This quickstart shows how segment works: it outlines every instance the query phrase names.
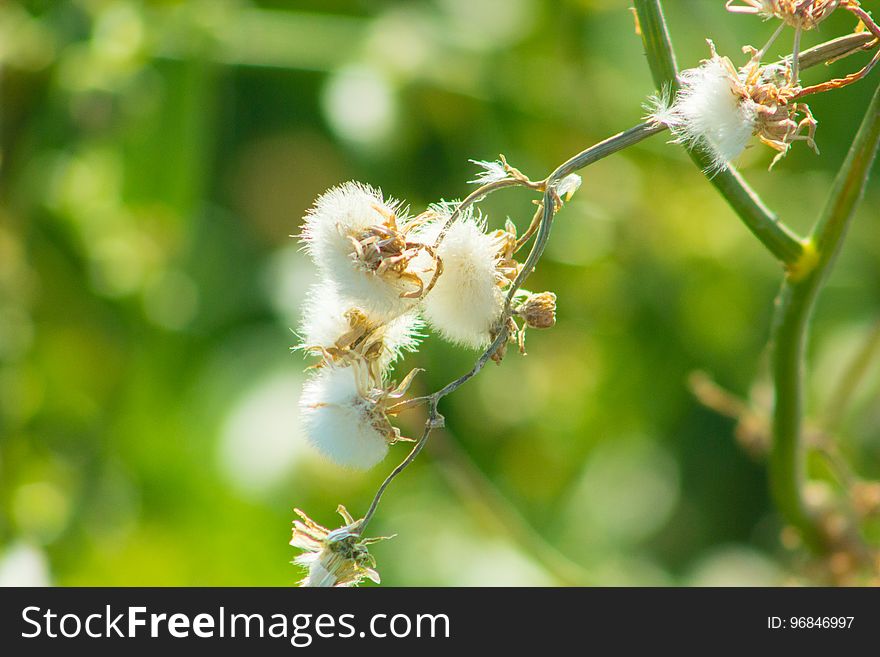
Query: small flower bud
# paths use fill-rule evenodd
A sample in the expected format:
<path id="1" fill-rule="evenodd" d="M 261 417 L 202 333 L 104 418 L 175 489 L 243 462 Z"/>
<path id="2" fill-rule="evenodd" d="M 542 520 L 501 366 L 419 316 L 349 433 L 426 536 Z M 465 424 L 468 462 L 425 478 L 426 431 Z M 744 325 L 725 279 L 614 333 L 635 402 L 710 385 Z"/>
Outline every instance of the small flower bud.
<path id="1" fill-rule="evenodd" d="M 517 309 L 517 313 L 525 320 L 526 324 L 529 328 L 544 329 L 553 327 L 556 322 L 556 295 L 550 291 L 530 295 Z"/>

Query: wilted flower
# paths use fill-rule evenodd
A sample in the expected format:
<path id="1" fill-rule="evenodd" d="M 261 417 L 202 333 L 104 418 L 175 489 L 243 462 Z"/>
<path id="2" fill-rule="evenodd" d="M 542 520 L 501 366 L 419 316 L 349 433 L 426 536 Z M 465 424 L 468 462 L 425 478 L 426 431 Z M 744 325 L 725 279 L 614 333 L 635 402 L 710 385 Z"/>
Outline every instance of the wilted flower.
<path id="1" fill-rule="evenodd" d="M 293 521 L 293 535 L 289 544 L 305 552 L 297 557 L 292 562 L 307 569 L 307 574 L 299 584 L 304 587 L 354 587 L 366 578 L 376 583 L 380 582 L 379 574 L 375 569 L 375 560 L 368 550 L 369 545 L 389 537 L 361 538 L 358 532 L 360 521 L 355 521 L 341 504 L 336 510 L 343 518 L 346 524 L 338 529 L 330 530 L 315 522 L 299 509 L 293 510 L 302 519 Z"/>
<path id="2" fill-rule="evenodd" d="M 793 141 L 804 140 L 815 150 L 813 138 L 816 122 L 805 104 L 790 102 L 795 94 L 789 68 L 775 64 L 764 66 L 754 59 L 747 66 L 737 71 L 729 58 L 718 56 L 710 40 L 711 57 L 696 68 L 688 69 L 679 74 L 680 87 L 673 100 L 665 94 L 651 98 L 649 119 L 667 125 L 675 137 L 674 141 L 691 147 L 703 146 L 711 157 L 708 173 L 722 171 L 742 153 L 752 136 L 757 134 L 763 143 L 779 151 L 771 166 L 786 154 Z M 805 117 L 799 122 L 794 119 L 802 112 Z"/>
<path id="3" fill-rule="evenodd" d="M 319 369 L 305 383 L 299 404 L 307 436 L 316 448 L 339 465 L 360 469 L 368 469 L 383 459 L 387 453 L 389 445 L 403 439 L 398 429 L 390 424 L 388 417 L 388 408 L 399 400 L 405 393 L 418 370 L 412 370 L 398 386 L 378 387 L 368 364 L 355 361 L 347 366 L 328 365 Z"/>
<path id="4" fill-rule="evenodd" d="M 541 329 L 550 328 L 554 326 L 556 321 L 556 295 L 551 292 L 541 292 L 543 293 L 531 294 L 516 308 L 517 314 L 525 320 L 527 327 Z"/>
<path id="5" fill-rule="evenodd" d="M 777 18 L 796 28 L 807 30 L 814 28 L 842 4 L 858 4 L 858 2 L 852 3 L 852 0 L 791 0 L 739 0 L 745 4 L 734 4 L 737 0 L 727 0 L 726 5 L 727 9 L 734 13 L 757 14 L 766 20 Z"/>
<path id="6" fill-rule="evenodd" d="M 745 90 L 756 111 L 755 119 L 755 131 L 761 142 L 779 152 L 770 164 L 771 169 L 788 151 L 793 141 L 804 141 L 818 155 L 818 148 L 814 139 L 817 124 L 808 105 L 794 101 L 796 90 L 792 82 L 790 67 L 773 64 L 761 66 L 753 59 L 751 63 L 742 69 Z M 803 118 L 798 121 L 798 114 L 802 114 Z"/>
<path id="7" fill-rule="evenodd" d="M 394 317 L 412 309 L 421 296 L 437 265 L 429 247 L 411 240 L 410 233 L 423 219 L 418 217 L 411 220 L 399 215 L 400 203 L 384 200 L 379 191 L 359 183 L 349 182 L 328 191 L 320 197 L 306 215 L 301 237 L 307 250 L 325 277 L 335 282 L 341 295 L 354 301 L 363 308 L 388 318 Z"/>

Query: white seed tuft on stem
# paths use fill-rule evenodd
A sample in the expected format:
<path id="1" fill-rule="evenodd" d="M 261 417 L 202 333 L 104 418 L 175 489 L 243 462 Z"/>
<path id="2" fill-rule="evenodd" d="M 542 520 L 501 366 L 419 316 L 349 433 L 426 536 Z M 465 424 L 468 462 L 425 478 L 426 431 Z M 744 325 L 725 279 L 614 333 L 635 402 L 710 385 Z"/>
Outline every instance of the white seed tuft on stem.
<path id="1" fill-rule="evenodd" d="M 708 173 L 716 173 L 725 169 L 742 153 L 757 128 L 757 109 L 745 92 L 739 74 L 728 58 L 718 56 L 713 49 L 712 56 L 698 67 L 682 71 L 679 75 L 680 88 L 670 105 L 668 95 L 651 98 L 651 120 L 667 125 L 675 137 L 674 141 L 691 147 L 700 146 L 706 149 L 712 158 Z"/>
<path id="2" fill-rule="evenodd" d="M 386 322 L 384 317 L 373 314 L 340 296 L 337 284 L 330 280 L 324 280 L 310 289 L 303 307 L 302 322 L 299 329 L 300 343 L 296 348 L 320 353 L 332 359 L 353 352 L 365 359 L 377 361 L 382 374 L 406 352 L 416 351 L 421 340 L 424 323 L 414 311 L 402 315 Z"/>
<path id="3" fill-rule="evenodd" d="M 470 162 L 478 166 L 482 169 L 474 178 L 467 183 L 483 185 L 507 179 L 510 175 L 503 162 L 499 161 L 491 161 L 475 160 L 471 159 Z"/>
<path id="4" fill-rule="evenodd" d="M 410 241 L 409 234 L 418 222 L 407 222 L 398 202 L 384 200 L 380 191 L 359 183 L 350 182 L 331 189 L 320 197 L 305 216 L 301 238 L 309 254 L 325 277 L 335 282 L 340 294 L 371 313 L 391 318 L 412 310 L 434 272 L 435 262 L 430 252 Z"/>
<path id="5" fill-rule="evenodd" d="M 429 325 L 448 341 L 468 347 L 481 348 L 489 344 L 502 312 L 505 298 L 498 272 L 502 246 L 497 236 L 485 233 L 485 222 L 469 212 L 452 225 L 436 251 L 443 264 L 443 272 L 423 303 L 422 312 Z M 419 238 L 428 243 L 434 242 L 446 220 L 442 217 L 420 231 Z"/>
<path id="6" fill-rule="evenodd" d="M 326 366 L 320 369 L 305 383 L 300 400 L 301 414 L 308 438 L 317 449 L 339 465 L 356 469 L 368 469 L 382 460 L 387 453 L 389 444 L 398 437 L 387 419 L 382 408 L 373 397 L 373 390 L 365 369 L 354 365 L 347 367 Z"/>

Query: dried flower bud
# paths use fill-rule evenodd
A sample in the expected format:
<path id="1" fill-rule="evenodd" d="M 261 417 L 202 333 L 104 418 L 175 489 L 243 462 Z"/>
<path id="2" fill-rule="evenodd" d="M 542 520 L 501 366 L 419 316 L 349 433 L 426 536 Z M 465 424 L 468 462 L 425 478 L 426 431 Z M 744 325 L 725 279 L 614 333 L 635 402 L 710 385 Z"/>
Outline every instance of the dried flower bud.
<path id="1" fill-rule="evenodd" d="M 556 295 L 550 291 L 530 295 L 516 310 L 517 314 L 523 318 L 528 328 L 544 329 L 554 327 L 556 320 Z"/>
<path id="2" fill-rule="evenodd" d="M 758 15 L 765 19 L 777 18 L 794 27 L 805 30 L 813 29 L 841 5 L 841 0 L 740 0 L 745 4 L 741 5 L 734 4 L 734 0 L 728 0 L 726 4 L 727 9 L 733 13 L 754 14 Z"/>
<path id="3" fill-rule="evenodd" d="M 763 66 L 754 57 L 746 67 L 737 70 L 729 58 L 719 56 L 710 40 L 711 58 L 703 61 L 699 67 L 682 71 L 678 77 L 681 85 L 673 100 L 667 93 L 650 98 L 648 119 L 669 127 L 677 143 L 705 148 L 712 160 L 706 173 L 716 173 L 723 170 L 742 153 L 753 135 L 758 135 L 761 141 L 779 152 L 770 167 L 786 154 L 793 141 L 802 140 L 817 151 L 813 137 L 817 123 L 804 103 L 791 102 L 796 94 L 790 68 L 774 64 Z M 796 120 L 800 113 L 804 118 Z"/>
<path id="4" fill-rule="evenodd" d="M 366 539 L 361 538 L 359 534 L 360 521 L 355 521 L 344 506 L 340 505 L 337 510 L 346 522 L 344 526 L 331 531 L 315 522 L 299 509 L 295 509 L 295 513 L 302 519 L 293 521 L 293 533 L 290 545 L 305 551 L 292 562 L 307 569 L 307 574 L 299 584 L 304 587 L 346 587 L 357 586 L 365 577 L 376 583 L 380 582 L 379 574 L 375 569 L 375 560 L 368 550 L 369 545 L 388 537 L 381 537 Z"/>

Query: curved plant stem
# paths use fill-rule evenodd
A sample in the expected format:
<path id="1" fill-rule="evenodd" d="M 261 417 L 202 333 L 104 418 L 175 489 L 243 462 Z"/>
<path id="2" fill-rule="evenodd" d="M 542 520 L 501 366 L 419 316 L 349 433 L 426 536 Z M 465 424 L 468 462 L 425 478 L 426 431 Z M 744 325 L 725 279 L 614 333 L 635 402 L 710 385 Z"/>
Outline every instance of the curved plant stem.
<path id="1" fill-rule="evenodd" d="M 806 543 L 818 553 L 829 550 L 828 540 L 817 521 L 804 504 L 802 489 L 804 474 L 804 461 L 802 436 L 804 351 L 810 320 L 818 294 L 832 268 L 856 208 L 861 198 L 880 139 L 880 87 L 869 105 L 864 119 L 847 157 L 836 179 L 825 207 L 809 239 L 808 248 L 815 250 L 814 267 L 799 276 L 787 275 L 778 301 L 773 336 L 773 373 L 775 392 L 773 423 L 774 440 L 770 461 L 770 479 L 773 496 L 785 520 L 800 531 Z"/>
<path id="2" fill-rule="evenodd" d="M 802 241 L 765 206 L 755 191 L 750 188 L 733 166 L 708 178 L 748 228 L 776 258 L 789 267 L 798 263 L 803 253 Z M 646 53 L 656 87 L 674 92 L 677 88 L 677 65 L 659 0 L 635 0 L 635 7 Z M 688 149 L 691 157 L 703 172 L 712 169 L 711 157 L 699 148 Z"/>

